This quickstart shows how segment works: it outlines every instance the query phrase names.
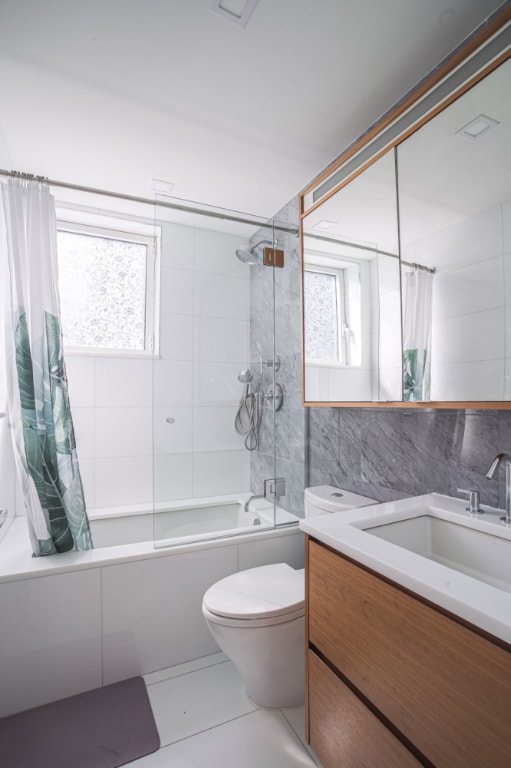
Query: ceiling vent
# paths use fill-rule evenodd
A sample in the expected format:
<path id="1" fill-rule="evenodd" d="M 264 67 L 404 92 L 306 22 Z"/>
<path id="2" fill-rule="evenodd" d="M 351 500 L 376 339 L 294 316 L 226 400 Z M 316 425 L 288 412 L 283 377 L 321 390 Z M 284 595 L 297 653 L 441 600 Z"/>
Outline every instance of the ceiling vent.
<path id="1" fill-rule="evenodd" d="M 213 0 L 210 10 L 222 18 L 242 27 L 246 26 L 259 0 Z"/>
<path id="2" fill-rule="evenodd" d="M 472 120 L 456 132 L 456 134 L 468 139 L 473 140 L 480 138 L 484 134 L 501 123 L 500 122 L 482 114 Z"/>

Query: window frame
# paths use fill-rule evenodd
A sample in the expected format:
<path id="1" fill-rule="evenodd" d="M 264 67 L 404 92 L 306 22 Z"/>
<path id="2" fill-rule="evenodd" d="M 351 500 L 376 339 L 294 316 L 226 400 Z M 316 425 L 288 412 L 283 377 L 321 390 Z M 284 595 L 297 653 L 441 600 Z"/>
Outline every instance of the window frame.
<path id="1" fill-rule="evenodd" d="M 88 217 L 81 212 L 76 211 L 76 217 L 67 209 L 57 214 L 56 225 L 57 232 L 65 232 L 88 235 L 94 237 L 142 244 L 146 246 L 145 312 L 144 349 L 117 348 L 113 347 L 82 346 L 63 344 L 67 354 L 89 356 L 136 357 L 150 358 L 159 357 L 159 300 L 161 245 L 161 227 L 134 220 L 117 219 L 112 216 L 97 215 Z M 60 269 L 58 246 L 57 246 L 57 261 Z"/>

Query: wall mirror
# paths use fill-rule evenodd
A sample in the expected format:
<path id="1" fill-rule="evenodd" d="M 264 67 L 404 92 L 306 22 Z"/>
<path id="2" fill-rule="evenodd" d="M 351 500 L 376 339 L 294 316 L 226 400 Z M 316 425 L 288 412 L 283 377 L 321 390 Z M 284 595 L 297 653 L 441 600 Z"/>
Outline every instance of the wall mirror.
<path id="1" fill-rule="evenodd" d="M 427 83 L 378 126 L 337 161 L 302 194 L 301 244 L 303 289 L 303 404 L 376 405 L 454 407 L 511 407 L 511 99 L 510 9 L 494 25 L 448 62 L 448 71 L 436 71 L 433 84 Z"/>

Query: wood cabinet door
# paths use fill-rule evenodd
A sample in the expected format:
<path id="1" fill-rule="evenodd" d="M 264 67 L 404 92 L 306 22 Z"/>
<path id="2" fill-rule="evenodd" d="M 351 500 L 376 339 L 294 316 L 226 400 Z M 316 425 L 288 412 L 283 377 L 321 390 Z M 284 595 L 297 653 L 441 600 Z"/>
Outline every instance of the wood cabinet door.
<path id="1" fill-rule="evenodd" d="M 326 768 L 400 768 L 421 768 L 421 764 L 408 750 L 323 662 L 310 651 L 308 655 L 309 677 L 309 706 L 310 746 Z"/>
<path id="2" fill-rule="evenodd" d="M 308 641 L 342 673 L 359 692 L 438 768 L 506 768 L 511 765 L 511 655 L 508 651 L 415 598 L 315 542 L 310 540 L 308 576 Z"/>

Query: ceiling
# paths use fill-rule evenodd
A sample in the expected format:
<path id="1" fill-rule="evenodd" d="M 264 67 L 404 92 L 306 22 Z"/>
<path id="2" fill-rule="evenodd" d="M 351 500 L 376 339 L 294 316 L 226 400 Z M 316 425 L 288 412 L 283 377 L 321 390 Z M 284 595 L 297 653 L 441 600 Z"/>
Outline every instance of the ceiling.
<path id="1" fill-rule="evenodd" d="M 348 145 L 415 84 L 502 3 L 497 0 L 259 0 L 245 29 L 211 12 L 212 0 L 0 0 L 0 167 L 44 175 L 54 179 L 146 197 L 154 196 L 153 178 L 174 183 L 173 196 L 271 217 Z"/>

